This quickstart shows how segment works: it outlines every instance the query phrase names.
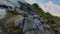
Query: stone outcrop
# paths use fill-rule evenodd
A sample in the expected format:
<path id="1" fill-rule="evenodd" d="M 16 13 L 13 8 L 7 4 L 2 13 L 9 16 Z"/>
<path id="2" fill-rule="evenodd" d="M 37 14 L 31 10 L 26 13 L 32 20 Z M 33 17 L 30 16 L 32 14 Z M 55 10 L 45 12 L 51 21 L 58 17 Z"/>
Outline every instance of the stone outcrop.
<path id="1" fill-rule="evenodd" d="M 1 4 L 0 2 L 0 7 L 3 7 L 0 9 L 4 8 L 4 10 L 6 10 L 6 15 L 5 13 L 4 18 L 3 16 L 0 20 L 0 27 L 2 28 L 2 32 L 0 33 L 5 34 L 55 34 L 50 25 L 46 24 L 44 24 L 40 21 L 42 21 L 41 17 L 42 18 L 41 16 L 37 14 L 35 9 L 30 5 L 23 0 L 24 1 L 20 0 L 0 0 Z M 1 1 L 2 1 L 2 2 L 1 3 Z M 3 3 L 3 1 L 4 1 L 4 2 Z M 8 3 L 8 4 L 7 5 L 7 3 Z M 3 5 L 2 6 L 2 4 L 3 4 Z M 7 8 L 8 9 L 6 9 L 6 8 Z"/>

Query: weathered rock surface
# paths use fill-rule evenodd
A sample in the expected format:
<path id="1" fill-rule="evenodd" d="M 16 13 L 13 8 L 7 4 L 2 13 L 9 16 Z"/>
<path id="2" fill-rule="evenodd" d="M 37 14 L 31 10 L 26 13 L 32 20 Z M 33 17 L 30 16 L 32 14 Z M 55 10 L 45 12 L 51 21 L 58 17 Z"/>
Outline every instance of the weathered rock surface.
<path id="1" fill-rule="evenodd" d="M 52 31 L 51 26 L 45 24 L 45 27 L 43 23 L 42 25 L 41 18 L 41 17 L 35 13 L 36 9 L 35 11 L 31 5 L 27 5 L 29 4 L 27 3 L 23 0 L 0 0 L 0 8 L 3 9 L 5 9 L 0 11 L 0 12 L 3 11 L 5 13 L 3 17 L 1 17 L 0 22 L 0 27 L 2 28 L 2 32 L 0 33 L 5 34 L 55 34 L 53 30 Z M 18 1 L 19 1 L 19 2 L 18 3 Z"/>

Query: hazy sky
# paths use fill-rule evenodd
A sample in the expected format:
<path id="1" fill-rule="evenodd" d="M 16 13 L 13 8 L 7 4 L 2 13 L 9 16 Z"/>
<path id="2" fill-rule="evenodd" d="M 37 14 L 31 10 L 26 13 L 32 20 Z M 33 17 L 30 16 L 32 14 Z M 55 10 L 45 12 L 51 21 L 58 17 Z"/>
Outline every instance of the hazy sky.
<path id="1" fill-rule="evenodd" d="M 53 15 L 60 16 L 60 0 L 26 0 L 27 2 L 31 4 L 36 3 L 45 11 L 47 12 L 48 11 Z"/>

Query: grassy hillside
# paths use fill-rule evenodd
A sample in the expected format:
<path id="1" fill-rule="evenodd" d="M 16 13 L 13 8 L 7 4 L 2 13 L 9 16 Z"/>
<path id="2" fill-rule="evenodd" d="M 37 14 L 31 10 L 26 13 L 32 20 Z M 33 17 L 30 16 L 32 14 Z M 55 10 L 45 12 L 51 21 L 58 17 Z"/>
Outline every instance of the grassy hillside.
<path id="1" fill-rule="evenodd" d="M 35 3 L 32 5 L 35 10 L 38 10 L 35 12 L 39 13 L 39 15 L 47 19 L 51 19 L 52 20 L 56 23 L 60 23 L 60 17 L 54 16 L 52 15 L 48 12 L 45 13 L 43 9 L 42 11 L 42 8 L 39 7 L 38 4 Z"/>

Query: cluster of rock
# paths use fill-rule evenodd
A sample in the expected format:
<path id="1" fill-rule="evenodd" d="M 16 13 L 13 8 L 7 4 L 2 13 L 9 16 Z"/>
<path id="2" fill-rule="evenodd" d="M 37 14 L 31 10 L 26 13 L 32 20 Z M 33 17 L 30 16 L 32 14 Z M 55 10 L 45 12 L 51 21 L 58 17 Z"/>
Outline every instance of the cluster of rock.
<path id="1" fill-rule="evenodd" d="M 5 16 L 0 19 L 0 26 L 1 28 L 0 29 L 2 29 L 2 31 L 1 34 L 55 34 L 54 30 L 52 28 L 49 24 L 47 24 L 48 21 L 45 22 L 43 22 L 44 19 L 42 20 L 42 17 L 36 13 L 36 10 L 33 9 L 33 7 L 27 3 L 24 3 L 19 1 L 19 5 L 18 6 L 20 5 L 21 6 L 16 8 L 16 6 L 13 5 L 14 6 L 13 8 L 11 8 L 12 5 L 10 6 L 10 5 L 0 5 L 0 7 L 2 7 L 3 8 L 6 9 L 6 14 L 4 15 Z M 7 6 L 7 9 L 6 9 Z M 12 0 L 11 0 L 12 1 Z M 15 7 L 15 8 L 14 7 Z"/>

